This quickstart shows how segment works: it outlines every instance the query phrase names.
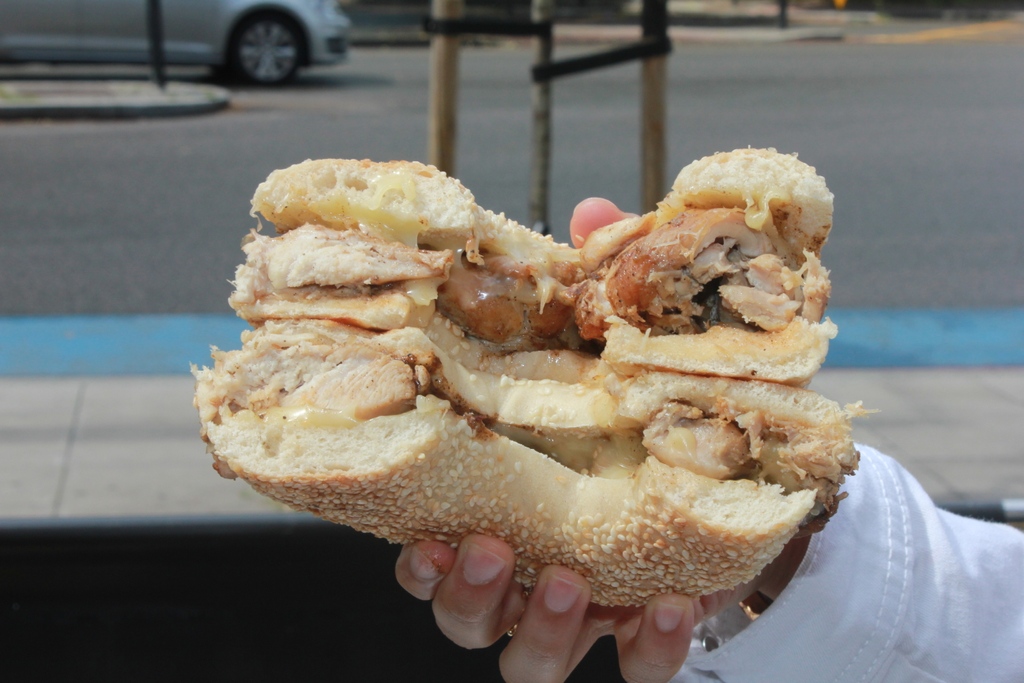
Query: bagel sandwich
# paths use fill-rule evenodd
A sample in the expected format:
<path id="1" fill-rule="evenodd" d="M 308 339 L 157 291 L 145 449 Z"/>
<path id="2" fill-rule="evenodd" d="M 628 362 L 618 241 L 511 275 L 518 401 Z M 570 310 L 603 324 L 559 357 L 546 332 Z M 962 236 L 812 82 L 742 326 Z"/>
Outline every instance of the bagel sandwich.
<path id="1" fill-rule="evenodd" d="M 830 224 L 831 194 L 811 182 L 813 193 L 828 210 L 808 204 L 792 158 L 767 150 L 739 150 L 687 166 L 658 211 L 596 231 L 579 251 L 478 207 L 461 182 L 415 162 L 311 161 L 273 173 L 254 196 L 254 211 L 276 226 L 278 235 L 250 234 L 229 303 L 252 324 L 239 349 L 213 352 L 213 366 L 194 370 L 201 429 L 218 471 L 288 505 L 397 543 L 432 539 L 454 544 L 471 532 L 505 539 L 517 553 L 516 580 L 530 588 L 542 566 L 567 565 L 590 581 L 596 603 L 635 606 L 664 591 L 699 596 L 751 580 L 795 534 L 819 529 L 837 508 L 841 483 L 858 465 L 849 425 L 860 406 L 843 407 L 801 386 L 816 370 L 835 328 L 810 308 L 823 305 L 819 254 Z M 675 281 L 665 260 L 648 272 L 660 300 L 622 309 L 614 292 L 643 249 L 667 251 L 671 239 L 678 245 Z M 745 321 L 743 295 L 725 287 L 758 289 L 764 279 L 782 284 L 786 322 L 769 329 Z M 695 299 L 682 279 L 720 256 L 719 272 Z M 791 369 L 766 379 L 762 369 L 785 361 Z M 754 181 L 759 163 L 777 170 Z M 599 306 L 612 307 L 604 319 L 594 314 Z M 674 323 L 682 314 L 704 322 Z"/>

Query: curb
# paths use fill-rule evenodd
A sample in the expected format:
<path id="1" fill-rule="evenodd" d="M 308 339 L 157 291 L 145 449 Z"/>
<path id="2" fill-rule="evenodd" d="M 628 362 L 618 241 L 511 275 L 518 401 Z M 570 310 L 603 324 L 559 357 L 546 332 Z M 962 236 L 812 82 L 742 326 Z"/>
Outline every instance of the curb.
<path id="1" fill-rule="evenodd" d="M 170 81 L 163 90 L 150 81 L 136 80 L 80 80 L 12 79 L 0 81 L 0 120 L 40 120 L 129 119 L 189 116 L 213 113 L 229 106 L 231 98 L 229 90 L 211 85 Z M 693 42 L 759 42 L 768 43 L 816 40 L 843 40 L 844 34 L 839 28 L 802 26 L 783 29 L 772 26 L 767 17 L 718 18 L 715 25 L 673 25 L 669 27 L 669 37 L 674 43 Z M 397 17 L 374 28 L 374 24 L 353 32 L 352 44 L 356 46 L 416 47 L 429 44 L 430 36 L 406 17 Z M 572 45 L 626 42 L 640 39 L 640 25 L 616 23 L 584 24 L 565 22 L 555 26 L 555 40 L 557 44 Z"/>
<path id="2" fill-rule="evenodd" d="M 26 80 L 22 81 L 0 81 L 0 120 L 29 119 L 59 119 L 167 117 L 205 114 L 220 110 L 230 105 L 230 93 L 225 89 L 214 86 L 171 82 L 163 90 L 151 82 L 133 81 Z"/>
<path id="3" fill-rule="evenodd" d="M 846 31 L 838 27 L 793 26 L 783 29 L 766 22 L 756 24 L 703 26 L 689 25 L 674 25 L 669 27 L 669 36 L 673 43 L 772 43 L 823 40 L 844 40 Z M 640 39 L 640 27 L 631 25 L 555 25 L 554 36 L 556 45 L 579 45 L 623 42 Z M 430 35 L 411 28 L 409 31 L 380 33 L 368 31 L 353 37 L 352 45 L 359 47 L 371 48 L 378 47 L 423 47 L 429 45 Z M 506 41 L 523 40 L 516 38 L 485 36 L 475 37 L 467 36 L 465 44 L 494 44 Z"/>

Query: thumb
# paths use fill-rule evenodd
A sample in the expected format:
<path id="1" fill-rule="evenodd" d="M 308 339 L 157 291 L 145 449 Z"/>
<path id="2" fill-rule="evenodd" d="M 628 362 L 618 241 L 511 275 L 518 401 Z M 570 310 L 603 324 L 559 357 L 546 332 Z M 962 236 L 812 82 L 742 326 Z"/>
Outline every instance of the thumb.
<path id="1" fill-rule="evenodd" d="M 606 199 L 593 197 L 582 201 L 576 206 L 570 221 L 570 235 L 573 245 L 578 248 L 582 246 L 588 235 L 599 228 L 619 221 L 632 215 L 621 210 L 612 202 Z"/>

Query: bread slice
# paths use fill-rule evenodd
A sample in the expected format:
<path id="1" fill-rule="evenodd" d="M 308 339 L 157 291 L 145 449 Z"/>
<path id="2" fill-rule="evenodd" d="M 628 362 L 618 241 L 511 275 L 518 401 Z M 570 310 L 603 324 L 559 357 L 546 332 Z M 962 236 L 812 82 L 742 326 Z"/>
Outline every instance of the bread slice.
<path id="1" fill-rule="evenodd" d="M 796 317 L 788 326 L 777 332 L 765 332 L 752 336 L 749 332 L 726 326 L 716 326 L 699 335 L 672 335 L 652 336 L 622 322 L 612 321 L 605 335 L 606 345 L 601 357 L 625 374 L 635 374 L 644 370 L 672 371 L 691 374 L 771 381 L 805 387 L 820 368 L 827 353 L 829 342 L 838 332 L 838 328 L 828 319 L 820 323 L 812 323 Z"/>
<path id="2" fill-rule="evenodd" d="M 252 214 L 265 216 L 281 233 L 310 223 L 338 229 L 364 229 L 410 246 L 429 245 L 439 248 L 469 244 L 468 249 L 473 251 L 480 242 L 493 243 L 496 250 L 541 263 L 551 260 L 576 260 L 576 250 L 528 229 L 500 214 L 495 214 L 477 205 L 473 194 L 458 181 L 432 166 L 412 161 L 373 162 L 368 160 L 320 159 L 306 161 L 273 172 L 258 187 L 252 200 Z"/>
<path id="3" fill-rule="evenodd" d="M 359 223 L 376 226 L 395 241 L 414 244 L 420 233 L 436 228 L 470 237 L 488 222 L 487 212 L 476 205 L 473 195 L 459 182 L 433 167 L 416 162 L 399 162 L 381 163 L 364 160 L 335 159 L 331 160 L 310 160 L 274 171 L 257 188 L 252 201 L 253 215 L 262 214 L 282 232 L 310 223 L 340 229 L 356 227 Z"/>

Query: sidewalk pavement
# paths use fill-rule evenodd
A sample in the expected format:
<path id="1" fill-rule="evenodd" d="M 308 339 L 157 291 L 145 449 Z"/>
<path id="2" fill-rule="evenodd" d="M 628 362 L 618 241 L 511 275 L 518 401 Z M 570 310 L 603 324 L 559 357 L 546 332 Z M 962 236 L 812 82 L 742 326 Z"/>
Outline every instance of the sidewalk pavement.
<path id="1" fill-rule="evenodd" d="M 169 376 L 0 377 L 0 518 L 53 518 L 172 515 L 270 514 L 286 512 L 281 506 L 254 493 L 244 482 L 224 480 L 215 473 L 198 433 L 198 418 L 192 406 L 193 379 L 185 374 Z M 823 369 L 811 387 L 843 404 L 859 400 L 879 413 L 856 421 L 855 438 L 896 458 L 915 475 L 935 500 L 994 500 L 1024 496 L 1024 367 L 936 368 L 909 369 Z"/>

